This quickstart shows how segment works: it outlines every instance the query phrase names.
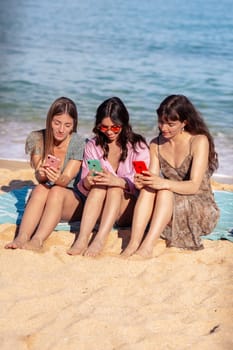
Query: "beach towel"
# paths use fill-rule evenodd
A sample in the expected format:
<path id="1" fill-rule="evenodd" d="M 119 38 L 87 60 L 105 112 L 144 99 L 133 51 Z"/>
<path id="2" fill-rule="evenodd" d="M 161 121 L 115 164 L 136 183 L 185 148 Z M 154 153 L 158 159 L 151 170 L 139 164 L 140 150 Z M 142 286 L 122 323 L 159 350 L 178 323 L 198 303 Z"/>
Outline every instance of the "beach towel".
<path id="1" fill-rule="evenodd" d="M 6 223 L 10 223 L 18 225 L 20 224 L 27 201 L 31 191 L 32 187 L 25 186 L 24 188 L 16 189 L 6 193 L 3 193 L 0 197 L 0 224 Z M 216 240 L 225 239 L 233 242 L 233 192 L 223 191 L 214 191 L 215 199 L 220 209 L 220 218 L 216 227 L 212 233 L 201 238 L 205 239 Z M 79 222 L 66 223 L 68 222 L 61 222 L 56 226 L 55 231 L 68 231 L 75 232 L 79 230 Z"/>

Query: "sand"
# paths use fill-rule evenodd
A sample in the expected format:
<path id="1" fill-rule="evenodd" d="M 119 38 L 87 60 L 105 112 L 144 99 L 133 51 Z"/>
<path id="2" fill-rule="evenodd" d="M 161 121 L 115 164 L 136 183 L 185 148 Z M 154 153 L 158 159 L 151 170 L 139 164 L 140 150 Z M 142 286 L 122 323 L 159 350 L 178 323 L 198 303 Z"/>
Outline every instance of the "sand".
<path id="1" fill-rule="evenodd" d="M 11 224 L 1 224 L 0 229 L 0 287 L 0 346 L 1 350 L 127 350 L 181 350 L 185 349 L 200 350 L 233 350 L 233 278 L 233 244 L 228 241 L 203 241 L 206 249 L 195 252 L 165 247 L 164 241 L 160 239 L 154 250 L 154 258 L 144 260 L 133 257 L 125 260 L 119 256 L 122 246 L 128 238 L 129 231 L 112 231 L 102 255 L 97 258 L 92 258 L 66 255 L 66 251 L 73 241 L 74 235 L 69 232 L 54 232 L 46 242 L 42 251 L 8 250 L 4 249 L 4 245 L 13 238 L 16 226 Z M 29 184 L 35 180 L 29 164 L 23 162 L 0 160 L 0 185 L 3 192 Z M 232 185 L 213 183 L 214 188 L 232 190 Z"/>

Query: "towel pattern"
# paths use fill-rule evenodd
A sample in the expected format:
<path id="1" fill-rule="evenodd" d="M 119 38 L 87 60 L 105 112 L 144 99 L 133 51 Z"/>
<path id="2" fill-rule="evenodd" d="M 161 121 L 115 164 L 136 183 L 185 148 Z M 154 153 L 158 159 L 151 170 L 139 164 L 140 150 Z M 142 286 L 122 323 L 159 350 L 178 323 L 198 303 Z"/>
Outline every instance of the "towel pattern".
<path id="1" fill-rule="evenodd" d="M 16 189 L 6 193 L 3 193 L 0 197 L 0 224 L 6 223 L 10 223 L 14 224 L 19 225 L 21 221 L 27 201 L 31 193 L 32 187 L 26 186 L 19 189 Z M 201 238 L 205 239 L 216 240 L 225 239 L 233 242 L 233 192 L 223 191 L 214 191 L 215 199 L 220 210 L 220 218 L 218 223 L 216 227 L 212 233 Z M 60 222 L 55 229 L 57 231 L 68 231 L 75 232 L 79 230 L 80 223 L 78 222 L 66 223 L 68 222 Z"/>

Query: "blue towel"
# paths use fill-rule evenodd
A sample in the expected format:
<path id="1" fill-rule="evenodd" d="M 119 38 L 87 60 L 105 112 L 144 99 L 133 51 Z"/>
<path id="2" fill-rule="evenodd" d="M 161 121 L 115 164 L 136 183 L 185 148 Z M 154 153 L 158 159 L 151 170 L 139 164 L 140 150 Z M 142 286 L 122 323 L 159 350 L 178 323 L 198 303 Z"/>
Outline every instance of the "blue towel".
<path id="1" fill-rule="evenodd" d="M 220 210 L 220 218 L 217 225 L 212 233 L 208 235 L 204 236 L 202 236 L 203 239 L 207 239 L 214 240 L 225 239 L 230 241 L 233 242 L 233 192 L 223 191 L 214 191 L 214 193 L 215 199 Z"/>
<path id="2" fill-rule="evenodd" d="M 6 223 L 10 223 L 18 225 L 21 223 L 22 218 L 28 198 L 29 198 L 31 191 L 33 187 L 26 186 L 19 189 L 16 189 L 9 192 L 5 193 L 0 196 L 0 224 Z M 74 222 L 71 224 L 61 222 L 56 226 L 55 231 L 69 231 L 74 232 L 79 229 L 79 222 Z"/>
<path id="3" fill-rule="evenodd" d="M 27 186 L 22 188 L 13 190 L 9 192 L 5 193 L 0 196 L 1 201 L 0 206 L 0 224 L 6 223 L 10 223 L 19 225 L 21 221 L 25 207 L 27 201 L 31 191 L 32 187 Z M 205 239 L 216 240 L 225 239 L 233 242 L 233 192 L 221 191 L 214 191 L 215 198 L 221 212 L 220 218 L 216 227 L 212 233 L 201 238 Z M 68 223 L 62 222 L 56 226 L 55 231 L 69 231 L 74 232 L 79 230 L 79 222 Z"/>

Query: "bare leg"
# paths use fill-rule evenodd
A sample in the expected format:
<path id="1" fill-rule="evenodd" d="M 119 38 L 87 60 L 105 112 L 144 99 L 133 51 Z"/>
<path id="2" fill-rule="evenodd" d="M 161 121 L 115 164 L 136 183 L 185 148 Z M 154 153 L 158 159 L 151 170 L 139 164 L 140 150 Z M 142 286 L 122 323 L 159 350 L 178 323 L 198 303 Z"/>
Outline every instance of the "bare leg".
<path id="1" fill-rule="evenodd" d="M 171 220 L 173 212 L 173 205 L 174 197 L 173 193 L 167 190 L 158 191 L 154 210 L 149 230 L 144 240 L 139 248 L 135 253 L 143 257 L 148 258 L 152 257 L 153 249 L 156 242 L 167 225 Z"/>
<path id="2" fill-rule="evenodd" d="M 55 186 L 50 189 L 45 208 L 38 227 L 34 235 L 30 241 L 24 244 L 23 248 L 32 250 L 42 248 L 43 242 L 47 239 L 61 219 L 68 221 L 73 217 L 76 212 L 77 220 L 81 218 L 82 206 L 81 202 L 72 190 L 57 186 Z"/>
<path id="3" fill-rule="evenodd" d="M 97 221 L 101 214 L 106 195 L 106 188 L 101 188 L 93 187 L 89 193 L 83 211 L 79 234 L 78 238 L 67 252 L 70 255 L 82 255 L 86 251 L 88 244 L 90 236 L 95 226 Z"/>
<path id="4" fill-rule="evenodd" d="M 22 220 L 17 237 L 10 243 L 6 244 L 5 249 L 13 249 L 22 248 L 25 243 L 29 241 L 39 223 L 42 214 L 44 209 L 48 194 L 50 190 L 45 186 L 39 183 L 33 190 L 26 206 L 23 216 Z"/>
<path id="5" fill-rule="evenodd" d="M 139 246 L 142 240 L 143 236 L 152 214 L 155 198 L 155 192 L 146 190 L 147 189 L 142 189 L 136 202 L 135 209 L 133 214 L 132 229 L 130 241 L 126 249 L 122 252 L 121 256 L 128 257 L 135 253 Z"/>
<path id="6" fill-rule="evenodd" d="M 114 186 L 113 188 L 108 188 L 106 198 L 99 228 L 95 238 L 91 244 L 87 249 L 84 256 L 94 256 L 98 255 L 103 248 L 107 237 L 119 215 L 123 194 L 123 190 Z"/>

